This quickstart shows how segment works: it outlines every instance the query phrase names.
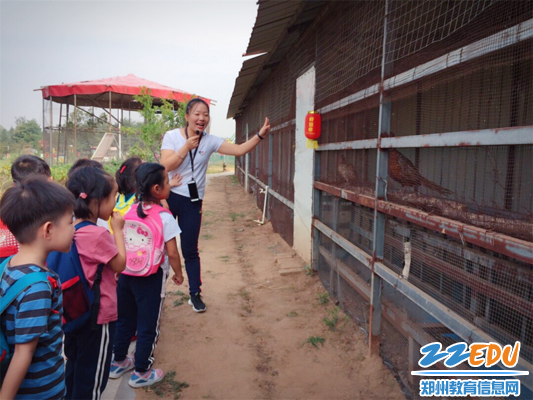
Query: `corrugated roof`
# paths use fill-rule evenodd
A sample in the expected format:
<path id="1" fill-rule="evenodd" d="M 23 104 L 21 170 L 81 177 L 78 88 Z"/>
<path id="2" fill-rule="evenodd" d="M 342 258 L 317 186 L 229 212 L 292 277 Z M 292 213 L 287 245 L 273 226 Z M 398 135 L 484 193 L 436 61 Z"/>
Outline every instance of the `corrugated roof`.
<path id="1" fill-rule="evenodd" d="M 247 56 L 256 54 L 267 53 L 249 60 L 244 61 L 240 73 L 236 80 L 234 91 L 229 106 L 227 118 L 232 118 L 240 112 L 240 107 L 249 91 L 263 65 L 268 59 L 270 54 L 275 48 L 279 41 L 285 34 L 289 26 L 299 11 L 302 5 L 302 0 L 264 0 L 259 2 L 258 12 L 255 23 L 246 52 L 243 56 Z"/>
<path id="2" fill-rule="evenodd" d="M 232 118 L 241 112 L 248 96 L 252 94 L 252 86 L 259 86 L 269 73 L 268 68 L 275 65 L 284 57 L 286 52 L 297 40 L 300 34 L 299 29 L 293 30 L 296 26 L 300 27 L 304 24 L 314 19 L 327 1 L 315 0 L 260 0 L 256 20 L 246 52 L 243 56 L 265 53 L 252 59 L 244 61 L 240 73 L 236 80 L 228 111 L 227 118 Z"/>

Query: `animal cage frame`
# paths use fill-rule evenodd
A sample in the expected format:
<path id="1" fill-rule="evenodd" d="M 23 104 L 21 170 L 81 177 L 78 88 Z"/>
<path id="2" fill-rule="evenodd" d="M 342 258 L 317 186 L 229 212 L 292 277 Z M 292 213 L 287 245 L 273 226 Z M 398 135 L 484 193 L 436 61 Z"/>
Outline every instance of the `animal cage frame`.
<path id="1" fill-rule="evenodd" d="M 317 68 L 315 107 L 322 115 L 322 134 L 315 154 L 312 264 L 326 288 L 352 318 L 368 333 L 370 351 L 382 356 L 406 386 L 413 388 L 417 380 L 409 373 L 418 367 L 419 347 L 437 340 L 446 345 L 459 341 L 476 342 L 523 343 L 518 369 L 533 372 L 533 35 L 533 10 L 518 2 L 501 1 L 449 2 L 387 0 L 383 2 L 326 2 L 324 10 L 290 47 L 291 57 L 281 61 L 252 96 L 237 121 L 237 142 L 242 142 L 257 128 L 258 115 L 274 115 L 269 144 L 236 161 L 238 178 L 257 196 L 258 205 L 263 203 L 258 187 L 269 186 L 268 220 L 290 245 L 295 195 L 289 184 L 295 179 L 292 149 L 295 133 L 294 80 L 311 63 Z M 520 378 L 526 388 L 533 389 L 532 376 Z M 342 174 L 342 166 L 355 170 L 355 174 Z"/>

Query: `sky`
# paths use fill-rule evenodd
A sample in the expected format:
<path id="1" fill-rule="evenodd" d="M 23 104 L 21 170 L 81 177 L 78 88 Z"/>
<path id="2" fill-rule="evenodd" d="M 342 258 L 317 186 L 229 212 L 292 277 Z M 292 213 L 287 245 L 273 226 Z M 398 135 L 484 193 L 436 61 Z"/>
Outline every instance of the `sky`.
<path id="1" fill-rule="evenodd" d="M 241 56 L 246 50 L 257 13 L 256 0 L 222 0 L 124 1 L 10 1 L 0 0 L 0 125 L 7 129 L 14 125 L 17 117 L 36 120 L 42 126 L 42 96 L 40 91 L 33 91 L 43 86 L 133 74 L 139 77 L 218 101 L 211 109 L 211 134 L 230 138 L 235 132 L 235 121 L 226 119 L 229 103 L 237 76 L 245 59 Z"/>

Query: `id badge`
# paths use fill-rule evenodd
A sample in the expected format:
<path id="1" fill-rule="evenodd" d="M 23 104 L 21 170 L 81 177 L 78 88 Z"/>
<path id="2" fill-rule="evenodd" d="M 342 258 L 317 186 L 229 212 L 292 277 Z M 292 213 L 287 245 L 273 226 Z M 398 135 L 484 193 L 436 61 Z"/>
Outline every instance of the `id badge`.
<path id="1" fill-rule="evenodd" d="M 187 183 L 189 191 L 190 197 L 191 202 L 195 202 L 200 200 L 197 187 L 196 181 L 193 179 Z"/>

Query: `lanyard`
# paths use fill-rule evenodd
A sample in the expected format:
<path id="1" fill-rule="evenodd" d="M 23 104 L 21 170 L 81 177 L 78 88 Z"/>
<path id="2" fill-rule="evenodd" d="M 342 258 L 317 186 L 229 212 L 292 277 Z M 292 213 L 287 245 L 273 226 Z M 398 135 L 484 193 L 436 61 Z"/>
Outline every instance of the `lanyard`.
<path id="1" fill-rule="evenodd" d="M 198 142 L 198 146 L 195 150 L 194 155 L 193 157 L 192 150 L 189 151 L 189 153 L 191 161 L 191 165 L 193 180 L 194 178 L 194 160 L 198 151 L 201 139 L 203 135 L 203 132 L 202 132 Z M 188 128 L 186 125 L 185 130 L 185 134 L 187 139 L 189 138 L 188 133 Z"/>

